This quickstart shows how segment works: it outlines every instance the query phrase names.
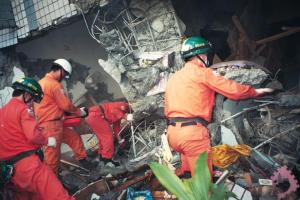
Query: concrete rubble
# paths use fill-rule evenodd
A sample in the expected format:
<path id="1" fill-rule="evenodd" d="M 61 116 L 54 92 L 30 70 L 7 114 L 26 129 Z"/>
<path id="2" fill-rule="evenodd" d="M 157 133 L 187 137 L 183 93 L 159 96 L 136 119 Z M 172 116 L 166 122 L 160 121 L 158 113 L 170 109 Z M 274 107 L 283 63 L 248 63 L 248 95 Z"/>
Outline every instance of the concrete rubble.
<path id="1" fill-rule="evenodd" d="M 149 1 L 131 1 L 129 14 L 124 18 L 119 17 L 128 12 L 119 5 L 117 13 L 109 13 L 109 6 L 106 11 L 111 19 L 104 20 L 98 15 L 99 20 L 94 20 L 100 35 L 95 39 L 104 46 L 109 54 L 107 60 L 98 59 L 99 65 L 118 83 L 126 98 L 132 106 L 134 111 L 134 123 L 124 133 L 130 143 L 125 152 L 126 156 L 117 154 L 114 158 L 122 160 L 126 171 L 120 170 L 99 168 L 98 174 L 112 173 L 115 178 L 102 178 L 101 184 L 98 180 L 87 187 L 95 187 L 102 184 L 98 194 L 102 199 L 121 198 L 125 188 L 132 184 L 137 188 L 143 188 L 150 183 L 144 177 L 140 179 L 136 176 L 144 170 L 148 162 L 161 159 L 159 154 L 161 146 L 161 141 L 159 136 L 163 134 L 166 124 L 163 118 L 163 94 L 165 85 L 168 78 L 172 73 L 179 69 L 182 64 L 179 54 L 179 44 L 183 25 L 173 12 L 171 2 Z M 298 129 L 289 130 L 290 127 L 296 127 L 300 120 L 299 116 L 289 113 L 292 109 L 291 107 L 299 106 L 298 94 L 285 94 L 281 83 L 273 78 L 271 72 L 262 65 L 246 60 L 236 60 L 238 61 L 222 62 L 212 66 L 216 74 L 241 83 L 259 87 L 268 84 L 279 91 L 277 95 L 269 96 L 259 101 L 251 100 L 235 102 L 217 95 L 213 121 L 209 126 L 213 146 L 223 143 L 232 145 L 237 144 L 247 144 L 253 148 L 268 139 L 274 137 L 272 141 L 262 146 L 248 158 L 243 158 L 229 168 L 232 172 L 230 180 L 226 184 L 227 189 L 237 194 L 240 199 L 275 199 L 280 195 L 291 197 L 299 183 L 293 182 L 294 178 L 286 181 L 293 185 L 293 189 L 289 190 L 282 188 L 281 181 L 274 185 L 276 170 L 282 166 L 289 166 L 284 172 L 291 174 L 291 169 L 296 169 L 299 149 L 300 139 Z M 76 189 L 82 189 L 75 193 L 83 199 L 95 194 L 95 190 L 85 194 L 86 189 L 79 185 Z M 97 87 L 97 80 L 91 73 L 85 81 L 85 87 Z M 273 186 L 261 184 L 260 179 L 273 180 Z M 174 155 L 175 159 L 173 164 L 177 165 L 179 160 L 178 155 Z M 266 159 L 270 165 L 268 169 L 264 168 Z M 152 187 L 153 194 L 157 191 L 157 187 Z M 284 136 L 277 137 L 277 133 L 284 133 Z M 111 185 L 112 179 L 118 184 Z M 238 117 L 232 117 L 235 113 Z M 115 193 L 107 192 L 110 190 Z"/>
<path id="2" fill-rule="evenodd" d="M 170 0 L 163 1 L 157 0 L 106 0 L 92 1 L 69 1 L 75 4 L 85 13 L 94 8 L 93 22 L 89 33 L 94 40 L 105 48 L 108 54 L 107 59 L 98 59 L 98 65 L 118 83 L 126 99 L 130 104 L 134 112 L 134 120 L 121 134 L 128 142 L 125 150 L 120 151 L 117 144 L 115 159 L 123 164 L 119 167 L 107 167 L 95 156 L 97 141 L 90 130 L 84 125 L 76 129 L 81 133 L 90 133 L 83 137 L 89 156 L 89 161 L 96 163 L 98 167 L 91 171 L 80 168 L 70 152 L 64 153 L 61 164 L 62 169 L 60 173 L 61 181 L 71 194 L 75 195 L 77 199 L 125 199 L 126 189 L 131 186 L 138 190 L 149 189 L 157 199 L 176 199 L 165 191 L 159 185 L 147 165 L 150 161 L 160 161 L 170 163 L 164 160 L 162 136 L 167 126 L 163 113 L 164 103 L 164 92 L 168 78 L 183 65 L 179 52 L 185 25 L 177 16 Z M 277 90 L 274 94 L 263 98 L 240 101 L 232 101 L 218 94 L 213 115 L 213 120 L 208 127 L 210 131 L 212 145 L 227 144 L 231 145 L 240 144 L 248 144 L 252 149 L 251 157 L 243 157 L 229 167 L 230 175 L 225 182 L 226 189 L 238 195 L 237 199 L 296 199 L 296 191 L 299 185 L 295 177 L 299 176 L 299 164 L 300 141 L 299 126 L 300 118 L 299 113 L 300 99 L 299 88 L 287 91 L 283 86 L 264 65 L 253 62 L 259 56 L 253 51 L 247 52 L 256 57 L 250 61 L 245 58 L 254 58 L 245 54 L 234 54 L 231 58 L 245 59 L 217 63 L 212 66 L 216 75 L 245 84 L 251 85 L 255 87 L 271 87 Z M 99 77 L 102 76 L 98 70 L 91 70 L 87 73 L 86 67 L 74 62 L 77 67 L 67 88 L 76 105 L 93 105 L 113 98 L 110 94 L 98 98 L 99 88 L 106 89 Z M 0 52 L 0 86 L 10 85 L 13 78 L 13 68 L 8 67 L 16 63 Z M 28 74 L 35 74 L 39 79 L 44 71 L 34 72 L 35 60 L 30 60 L 25 68 Z M 178 153 L 173 152 L 172 164 L 177 167 L 180 165 Z M 236 18 L 234 18 L 235 26 L 242 28 Z M 236 38 L 231 31 L 230 40 L 236 40 Z M 237 47 L 231 47 L 233 52 L 239 52 Z M 223 168 L 215 171 L 224 172 Z M 45 64 L 52 61 L 44 60 Z"/>

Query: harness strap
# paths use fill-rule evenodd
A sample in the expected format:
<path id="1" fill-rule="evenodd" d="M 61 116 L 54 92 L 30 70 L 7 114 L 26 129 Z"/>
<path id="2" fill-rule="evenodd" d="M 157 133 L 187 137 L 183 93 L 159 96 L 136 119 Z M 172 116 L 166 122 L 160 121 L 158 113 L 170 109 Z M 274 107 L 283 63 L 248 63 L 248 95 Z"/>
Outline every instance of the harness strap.
<path id="1" fill-rule="evenodd" d="M 208 124 L 209 123 L 205 120 L 199 117 L 191 118 L 177 117 L 173 117 L 175 118 L 169 118 L 168 121 L 168 125 L 176 126 L 177 121 L 178 122 L 182 122 L 181 125 L 181 127 L 193 125 L 196 125 L 200 123 L 201 124 L 206 127 Z"/>
<path id="2" fill-rule="evenodd" d="M 34 154 L 36 154 L 37 150 L 32 150 L 28 151 L 22 152 L 18 154 L 9 160 L 5 161 L 7 164 L 13 165 L 17 162 L 23 159 L 24 158 L 28 157 Z"/>

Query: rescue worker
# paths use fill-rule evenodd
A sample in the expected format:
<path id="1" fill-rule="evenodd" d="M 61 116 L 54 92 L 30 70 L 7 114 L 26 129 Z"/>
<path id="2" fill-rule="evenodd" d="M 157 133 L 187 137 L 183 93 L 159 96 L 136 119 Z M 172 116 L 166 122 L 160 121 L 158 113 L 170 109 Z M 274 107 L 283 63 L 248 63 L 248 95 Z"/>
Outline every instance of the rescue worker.
<path id="1" fill-rule="evenodd" d="M 45 162 L 53 171 L 56 175 L 58 172 L 58 168 L 60 160 L 61 152 L 61 142 L 68 144 L 72 149 L 76 149 L 75 153 L 76 152 L 80 152 L 82 150 L 81 154 L 82 158 L 86 156 L 80 136 L 77 134 L 73 134 L 72 135 L 70 131 L 66 131 L 63 135 L 63 122 L 62 120 L 65 113 L 66 112 L 81 116 L 86 116 L 87 114 L 84 107 L 79 109 L 75 107 L 65 93 L 61 81 L 65 78 L 69 78 L 72 72 L 72 68 L 70 63 L 65 59 L 56 59 L 53 63 L 49 73 L 46 74 L 39 82 L 41 86 L 44 93 L 44 98 L 39 104 L 35 104 L 35 108 L 36 116 L 40 126 L 44 128 L 44 132 L 45 136 L 50 137 L 55 137 L 57 142 L 56 148 L 50 148 L 46 146 L 44 148 Z M 85 164 L 88 162 L 84 159 L 80 162 Z"/>
<path id="2" fill-rule="evenodd" d="M 14 186 L 14 195 L 13 199 L 20 199 L 24 200 L 28 199 L 37 200 L 64 200 L 75 199 L 70 197 L 50 168 L 42 162 L 37 154 L 37 150 L 43 145 L 47 145 L 48 148 L 55 148 L 56 144 L 56 141 L 54 137 L 44 137 L 42 133 L 43 130 L 38 126 L 34 116 L 34 112 L 32 107 L 33 101 L 40 102 L 43 96 L 43 92 L 38 82 L 30 78 L 24 78 L 16 82 L 12 86 L 14 90 L 10 101 L 0 109 L 0 160 L 4 160 L 6 165 L 13 165 L 13 175 L 10 180 Z"/>
<path id="3" fill-rule="evenodd" d="M 85 120 L 89 126 L 97 136 L 99 142 L 99 146 L 98 153 L 102 161 L 104 161 L 104 164 L 113 167 L 118 166 L 121 164 L 112 160 L 114 153 L 114 135 L 118 140 L 120 146 L 125 146 L 125 140 L 120 137 L 121 124 L 121 120 L 125 118 L 129 121 L 131 121 L 133 117 L 132 114 L 126 114 L 130 112 L 130 107 L 128 103 L 124 102 L 108 102 L 110 103 L 105 103 L 101 105 L 94 106 L 89 108 L 89 115 L 85 119 Z"/>
<path id="4" fill-rule="evenodd" d="M 168 142 L 172 148 L 181 154 L 181 175 L 185 172 L 189 172 L 193 175 L 196 161 L 199 155 L 203 152 L 208 152 L 208 158 L 207 162 L 209 169 L 212 175 L 212 160 L 210 138 L 208 130 L 206 126 L 211 120 L 215 99 L 215 92 L 219 93 L 232 100 L 240 100 L 258 96 L 274 91 L 268 88 L 256 89 L 247 85 L 241 85 L 234 81 L 225 79 L 224 77 L 216 75 L 209 67 L 209 62 L 208 55 L 211 51 L 211 46 L 208 41 L 201 37 L 191 37 L 184 40 L 181 50 L 181 55 L 186 62 L 183 68 L 175 73 L 168 81 L 165 93 L 165 115 L 168 119 L 169 125 L 167 131 Z"/>

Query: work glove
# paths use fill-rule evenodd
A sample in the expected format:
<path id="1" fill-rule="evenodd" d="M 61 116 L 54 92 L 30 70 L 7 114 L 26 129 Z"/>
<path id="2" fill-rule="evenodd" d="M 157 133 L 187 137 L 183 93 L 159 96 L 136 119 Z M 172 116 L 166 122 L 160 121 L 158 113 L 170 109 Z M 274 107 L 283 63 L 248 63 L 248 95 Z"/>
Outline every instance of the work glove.
<path id="1" fill-rule="evenodd" d="M 127 119 L 126 117 L 127 121 L 132 122 L 133 120 L 133 114 L 129 113 L 131 114 L 127 114 Z"/>
<path id="2" fill-rule="evenodd" d="M 124 149 L 126 144 L 125 139 L 122 139 L 118 141 L 119 145 L 121 149 Z"/>
<path id="3" fill-rule="evenodd" d="M 80 116 L 83 117 L 87 117 L 88 115 L 88 108 L 84 107 L 81 107 L 80 110 Z"/>
<path id="4" fill-rule="evenodd" d="M 47 146 L 50 147 L 56 147 L 57 143 L 55 138 L 53 137 L 48 137 L 48 142 Z"/>
<path id="5" fill-rule="evenodd" d="M 256 93 L 259 95 L 263 95 L 274 92 L 274 89 L 270 88 L 258 88 L 260 89 L 255 89 Z"/>

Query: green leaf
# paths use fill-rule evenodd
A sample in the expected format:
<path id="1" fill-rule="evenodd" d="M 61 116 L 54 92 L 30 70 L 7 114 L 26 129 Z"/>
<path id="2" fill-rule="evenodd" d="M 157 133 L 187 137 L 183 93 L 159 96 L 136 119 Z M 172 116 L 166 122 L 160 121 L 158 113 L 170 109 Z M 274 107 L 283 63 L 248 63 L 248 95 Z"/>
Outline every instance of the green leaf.
<path id="1" fill-rule="evenodd" d="M 199 157 L 196 163 L 194 175 L 191 179 L 186 179 L 182 181 L 170 170 L 165 166 L 154 162 L 150 164 L 150 167 L 157 178 L 163 186 L 172 193 L 180 200 L 225 200 L 229 197 L 233 197 L 234 195 L 225 192 L 224 185 L 216 185 L 212 183 L 209 170 L 207 164 L 207 152 L 203 152 Z"/>
<path id="2" fill-rule="evenodd" d="M 196 164 L 194 174 L 192 178 L 193 183 L 195 186 L 194 188 L 196 189 L 198 194 L 201 194 L 203 200 L 208 200 L 209 198 L 209 190 L 211 183 L 211 178 L 209 170 L 207 164 L 207 159 L 208 155 L 207 152 L 203 152 L 205 153 L 201 153 L 199 157 L 196 162 Z"/>
<path id="3" fill-rule="evenodd" d="M 167 167 L 158 163 L 153 162 L 149 164 L 149 165 L 151 169 L 157 178 L 163 186 L 177 197 L 178 199 L 183 200 L 192 200 L 192 197 L 188 189 L 185 188 L 185 186 L 181 180 Z"/>
<path id="4" fill-rule="evenodd" d="M 211 200 L 223 200 L 227 199 L 226 196 L 225 190 L 223 185 L 221 185 L 219 186 L 215 184 L 211 184 L 211 192 L 212 190 Z"/>
<path id="5" fill-rule="evenodd" d="M 192 188 L 194 187 L 192 183 L 192 179 L 184 179 L 183 182 L 184 186 L 185 184 L 185 189 L 188 191 L 186 192 L 190 194 L 192 199 L 190 200 L 198 200 L 199 196 L 199 194 L 195 194 L 195 190 Z"/>
<path id="6" fill-rule="evenodd" d="M 199 193 L 199 191 L 197 187 L 195 185 L 192 179 L 188 179 L 190 180 L 186 180 L 186 184 L 189 189 L 191 192 L 191 193 L 195 200 L 202 200 L 206 198 L 203 198 L 203 194 Z"/>

